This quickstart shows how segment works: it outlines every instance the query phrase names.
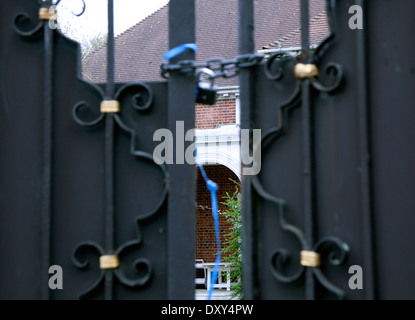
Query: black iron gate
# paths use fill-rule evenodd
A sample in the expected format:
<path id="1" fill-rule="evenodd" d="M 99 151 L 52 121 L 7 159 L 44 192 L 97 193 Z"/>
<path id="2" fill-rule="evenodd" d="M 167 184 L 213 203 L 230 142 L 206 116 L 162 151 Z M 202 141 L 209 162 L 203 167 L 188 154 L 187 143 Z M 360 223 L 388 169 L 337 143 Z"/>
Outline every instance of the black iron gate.
<path id="1" fill-rule="evenodd" d="M 184 121 L 185 131 L 194 128 L 194 73 L 200 65 L 194 64 L 194 53 L 187 51 L 169 62 L 171 66 L 180 61 L 188 61 L 170 69 L 169 81 L 144 83 L 114 83 L 113 1 L 109 0 L 108 77 L 106 85 L 96 85 L 80 80 L 79 46 L 49 27 L 51 1 L 15 0 L 1 3 L 0 48 L 0 164 L 0 257 L 0 298 L 5 299 L 64 299 L 85 298 L 125 299 L 194 299 L 195 223 L 195 166 L 185 164 L 157 165 L 152 156 L 154 148 L 153 133 L 162 127 L 175 131 L 176 121 Z M 414 145 L 412 141 L 414 112 L 410 104 L 415 95 L 409 88 L 414 79 L 414 45 L 412 40 L 414 5 L 412 0 L 388 1 L 355 1 L 363 13 L 363 29 L 350 29 L 349 1 L 327 1 L 327 12 L 332 34 L 312 53 L 310 49 L 308 31 L 308 0 L 301 0 L 302 54 L 290 59 L 291 52 L 279 52 L 264 60 L 253 53 L 253 1 L 240 0 L 239 58 L 229 63 L 239 69 L 243 129 L 261 129 L 262 170 L 258 176 L 243 176 L 244 274 L 245 299 L 377 299 L 414 298 L 415 280 L 411 255 L 415 240 L 411 229 L 415 222 L 411 211 L 414 206 Z M 170 48 L 195 41 L 194 0 L 171 0 L 169 7 Z M 50 290 L 50 266 L 60 266 L 63 271 L 63 290 Z M 350 288 L 349 282 L 356 267 L 362 269 L 363 288 Z"/>
<path id="2" fill-rule="evenodd" d="M 114 83 L 113 1 L 108 1 L 109 32 L 108 43 L 108 78 L 105 85 L 99 86 L 82 81 L 80 74 L 78 45 L 51 28 L 49 24 L 53 13 L 50 9 L 52 1 L 33 1 L 21 0 L 2 2 L 1 36 L 1 144 L 7 154 L 2 160 L 1 179 L 1 254 L 8 262 L 2 263 L 0 297 L 8 299 L 64 299 L 89 298 L 124 299 L 194 299 L 194 277 L 183 278 L 181 274 L 194 274 L 194 220 L 195 172 L 193 166 L 179 165 L 159 166 L 153 160 L 153 151 L 157 144 L 153 140 L 153 133 L 159 128 L 175 129 L 176 120 L 184 121 L 186 131 L 194 127 L 193 76 L 172 73 L 168 87 L 166 82 L 140 83 Z M 184 42 L 194 42 L 192 23 L 193 13 L 193 1 L 174 1 L 170 6 L 172 30 L 190 30 L 187 32 L 171 33 L 170 40 L 172 47 Z M 48 269 L 55 264 L 63 269 L 64 285 L 63 290 L 50 290 L 48 282 L 52 274 Z M 183 14 L 190 17 L 183 21 Z"/>
<path id="3" fill-rule="evenodd" d="M 241 91 L 243 111 L 242 127 L 262 129 L 262 169 L 259 175 L 245 178 L 243 187 L 245 239 L 245 294 L 248 299 L 412 299 L 415 295 L 415 279 L 412 274 L 414 262 L 410 255 L 414 248 L 415 238 L 411 230 L 415 222 L 412 212 L 414 204 L 414 143 L 412 137 L 414 129 L 413 91 L 409 85 L 414 79 L 414 59 L 415 47 L 412 39 L 414 3 L 410 1 L 327 1 L 327 12 L 331 35 L 311 53 L 309 39 L 308 0 L 301 0 L 302 53 L 299 57 L 285 58 L 291 54 L 284 52 L 275 53 L 263 65 L 241 72 Z M 249 27 L 252 23 L 252 8 L 247 7 L 242 17 L 242 34 L 249 34 Z M 240 41 L 242 53 L 251 52 L 253 47 L 249 37 L 242 37 Z M 362 25 L 355 28 L 359 14 Z"/>

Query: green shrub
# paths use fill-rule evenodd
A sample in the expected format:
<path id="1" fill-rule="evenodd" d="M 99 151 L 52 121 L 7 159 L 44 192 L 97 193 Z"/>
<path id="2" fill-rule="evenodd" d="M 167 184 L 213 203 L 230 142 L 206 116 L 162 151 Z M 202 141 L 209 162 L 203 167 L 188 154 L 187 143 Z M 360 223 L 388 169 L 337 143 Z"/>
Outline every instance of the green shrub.
<path id="1" fill-rule="evenodd" d="M 230 233 L 225 235 L 225 241 L 221 253 L 224 257 L 222 261 L 230 263 L 232 268 L 231 279 L 235 280 L 238 279 L 240 280 L 232 289 L 231 299 L 235 298 L 242 300 L 243 296 L 242 283 L 242 230 L 241 203 L 239 190 L 238 189 L 231 195 L 227 192 L 225 196 L 221 199 L 225 200 L 220 203 L 226 206 L 226 210 L 219 213 L 224 216 L 230 224 Z M 232 181 L 238 185 L 240 184 L 234 181 Z"/>

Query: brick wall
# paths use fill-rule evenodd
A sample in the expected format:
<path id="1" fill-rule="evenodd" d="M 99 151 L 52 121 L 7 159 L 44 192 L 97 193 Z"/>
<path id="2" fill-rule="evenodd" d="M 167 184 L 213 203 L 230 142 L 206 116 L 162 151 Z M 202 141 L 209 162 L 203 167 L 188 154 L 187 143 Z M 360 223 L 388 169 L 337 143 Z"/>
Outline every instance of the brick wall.
<path id="1" fill-rule="evenodd" d="M 231 98 L 232 99 L 224 99 L 218 100 L 216 104 L 212 106 L 206 105 L 197 104 L 195 109 L 196 113 L 196 129 L 213 129 L 218 127 L 224 124 L 235 124 L 236 122 L 235 103 L 235 99 Z"/>
<path id="2" fill-rule="evenodd" d="M 214 262 L 216 258 L 216 243 L 214 223 L 212 212 L 210 191 L 207 189 L 206 184 L 201 174 L 199 169 L 197 169 L 197 194 L 196 241 L 196 258 L 205 260 L 203 262 Z M 238 178 L 231 170 L 224 166 L 218 165 L 206 165 L 204 167 L 209 179 L 218 184 L 218 190 L 217 194 L 218 200 L 218 210 L 223 212 L 226 207 L 219 203 L 225 201 L 221 198 L 227 193 L 232 194 L 238 186 L 228 178 L 238 182 Z M 223 216 L 219 215 L 220 234 L 221 244 L 223 246 L 225 239 L 224 235 L 230 232 L 229 228 L 229 224 Z"/>

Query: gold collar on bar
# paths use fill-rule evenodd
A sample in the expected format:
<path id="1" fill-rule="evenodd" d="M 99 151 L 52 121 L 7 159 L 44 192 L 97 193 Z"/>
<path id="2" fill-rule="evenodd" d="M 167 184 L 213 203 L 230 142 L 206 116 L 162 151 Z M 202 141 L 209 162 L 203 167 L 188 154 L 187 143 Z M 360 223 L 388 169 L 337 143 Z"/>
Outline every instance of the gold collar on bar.
<path id="1" fill-rule="evenodd" d="M 304 79 L 316 77 L 319 75 L 319 71 L 316 65 L 312 64 L 307 64 L 297 63 L 295 66 L 295 71 L 294 69 L 295 77 L 299 79 Z"/>
<path id="2" fill-rule="evenodd" d="M 100 265 L 100 269 L 104 270 L 111 269 L 117 269 L 119 266 L 119 260 L 117 255 L 104 255 L 100 257 L 99 261 Z"/>
<path id="3" fill-rule="evenodd" d="M 100 109 L 101 113 L 116 113 L 120 112 L 120 103 L 116 100 L 105 100 L 101 102 Z"/>
<path id="4" fill-rule="evenodd" d="M 300 253 L 300 258 L 301 258 L 300 262 L 302 266 L 311 267 L 319 267 L 321 263 L 320 254 L 316 252 L 312 251 L 302 250 Z"/>
<path id="5" fill-rule="evenodd" d="M 39 10 L 39 20 L 46 20 L 46 21 L 51 19 L 56 15 L 57 11 L 50 8 L 42 7 Z"/>

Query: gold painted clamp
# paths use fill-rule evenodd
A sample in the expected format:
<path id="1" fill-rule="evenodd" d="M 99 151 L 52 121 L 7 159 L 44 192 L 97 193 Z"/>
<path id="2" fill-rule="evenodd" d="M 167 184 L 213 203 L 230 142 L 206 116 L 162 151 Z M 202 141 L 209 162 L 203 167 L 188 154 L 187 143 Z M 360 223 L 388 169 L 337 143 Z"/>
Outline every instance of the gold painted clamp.
<path id="1" fill-rule="evenodd" d="M 120 112 L 120 103 L 116 100 L 104 100 L 101 102 L 100 109 L 101 113 L 116 113 Z"/>
<path id="2" fill-rule="evenodd" d="M 300 262 L 302 266 L 311 267 L 319 267 L 321 264 L 320 254 L 316 252 L 312 251 L 302 250 L 300 253 L 301 260 L 300 261 Z"/>
<path id="3" fill-rule="evenodd" d="M 104 255 L 100 257 L 99 261 L 100 265 L 100 269 L 104 270 L 111 269 L 117 269 L 119 266 L 119 260 L 117 255 Z"/>
<path id="4" fill-rule="evenodd" d="M 57 11 L 55 10 L 51 10 L 50 8 L 42 7 L 39 10 L 39 20 L 49 20 L 53 18 Z"/>
<path id="5" fill-rule="evenodd" d="M 319 71 L 316 65 L 312 64 L 305 64 L 299 63 L 295 65 L 295 71 L 294 69 L 295 77 L 299 79 L 304 79 L 316 77 L 319 75 Z"/>

